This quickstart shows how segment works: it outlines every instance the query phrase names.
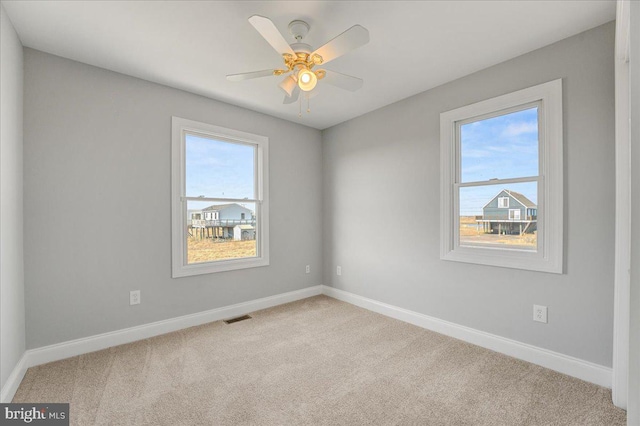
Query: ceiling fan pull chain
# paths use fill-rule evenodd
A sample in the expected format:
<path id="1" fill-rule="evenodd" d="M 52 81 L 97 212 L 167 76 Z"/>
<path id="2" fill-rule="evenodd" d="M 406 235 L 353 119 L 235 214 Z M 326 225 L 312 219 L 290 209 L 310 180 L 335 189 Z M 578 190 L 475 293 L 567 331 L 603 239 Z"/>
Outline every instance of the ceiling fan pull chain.
<path id="1" fill-rule="evenodd" d="M 310 98 L 311 97 L 307 96 L 307 113 L 310 113 Z"/>
<path id="2" fill-rule="evenodd" d="M 302 108 L 302 95 L 299 100 L 299 115 L 300 119 L 302 116 L 302 112 L 301 114 Z"/>

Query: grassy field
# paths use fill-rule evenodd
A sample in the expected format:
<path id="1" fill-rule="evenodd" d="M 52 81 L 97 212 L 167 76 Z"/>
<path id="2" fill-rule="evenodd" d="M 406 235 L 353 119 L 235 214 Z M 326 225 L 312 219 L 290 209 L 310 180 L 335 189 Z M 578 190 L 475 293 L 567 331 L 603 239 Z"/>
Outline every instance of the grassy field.
<path id="1" fill-rule="evenodd" d="M 460 237 L 461 243 L 469 243 L 474 245 L 489 244 L 495 245 L 496 244 L 511 246 L 516 246 L 527 249 L 535 249 L 537 245 L 537 233 L 520 235 L 509 235 L 487 234 L 483 232 L 482 227 L 478 228 L 476 220 L 474 216 L 460 216 Z"/>
<path id="2" fill-rule="evenodd" d="M 256 257 L 256 240 L 236 241 L 230 240 L 218 241 L 208 238 L 201 239 L 194 237 L 189 237 L 187 245 L 188 264 L 227 259 L 250 257 Z"/>

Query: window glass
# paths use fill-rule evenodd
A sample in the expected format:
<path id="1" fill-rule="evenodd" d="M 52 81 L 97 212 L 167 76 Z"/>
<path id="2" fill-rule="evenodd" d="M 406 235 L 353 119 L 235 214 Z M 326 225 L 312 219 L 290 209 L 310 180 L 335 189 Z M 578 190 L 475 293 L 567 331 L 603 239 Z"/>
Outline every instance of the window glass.
<path id="1" fill-rule="evenodd" d="M 535 213 L 537 208 L 537 182 L 529 182 L 505 185 L 488 185 L 465 187 L 459 189 L 459 246 L 504 248 L 533 251 L 537 251 L 537 217 Z M 506 209 L 498 207 L 498 201 L 503 195 L 507 195 L 510 202 L 510 208 Z"/>
<path id="2" fill-rule="evenodd" d="M 483 119 L 460 125 L 460 160 L 461 182 L 486 181 L 493 179 L 501 179 L 534 176 L 538 176 L 538 107 L 531 108 L 487 119 Z"/>
<path id="3" fill-rule="evenodd" d="M 187 201 L 187 208 L 191 214 L 186 217 L 217 217 L 217 219 L 192 219 L 187 221 L 187 263 L 190 264 L 235 259 L 257 257 L 255 208 L 257 203 L 242 202 L 232 203 L 193 201 Z M 212 212 L 218 213 L 208 216 L 206 214 Z"/>
<path id="4" fill-rule="evenodd" d="M 186 196 L 190 197 L 255 199 L 255 147 L 251 145 L 223 141 L 195 134 L 187 133 L 185 137 L 185 166 Z"/>

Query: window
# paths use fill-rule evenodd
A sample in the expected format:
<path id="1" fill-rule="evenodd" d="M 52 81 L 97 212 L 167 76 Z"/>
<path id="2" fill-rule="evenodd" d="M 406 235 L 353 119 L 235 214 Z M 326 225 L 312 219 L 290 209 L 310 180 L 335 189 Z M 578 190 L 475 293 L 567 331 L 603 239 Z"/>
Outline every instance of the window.
<path id="1" fill-rule="evenodd" d="M 172 277 L 179 277 L 269 265 L 268 237 L 268 138 L 173 116 L 172 123 Z M 233 228 L 241 223 L 251 225 L 254 230 L 246 238 L 234 239 Z M 244 220 L 247 211 L 251 212 L 252 221 Z"/>
<path id="2" fill-rule="evenodd" d="M 441 259 L 448 260 L 557 273 L 562 273 L 563 213 L 562 81 L 557 80 L 449 111 L 441 114 Z"/>

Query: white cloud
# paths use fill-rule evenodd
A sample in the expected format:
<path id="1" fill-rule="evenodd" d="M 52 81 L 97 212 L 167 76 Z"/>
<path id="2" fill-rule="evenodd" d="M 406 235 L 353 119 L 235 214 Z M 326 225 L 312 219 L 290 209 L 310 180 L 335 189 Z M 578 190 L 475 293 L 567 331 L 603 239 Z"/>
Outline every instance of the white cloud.
<path id="1" fill-rule="evenodd" d="M 523 134 L 527 134 L 534 133 L 538 131 L 538 125 L 537 121 L 530 121 L 528 122 L 521 122 L 510 124 L 507 127 L 503 132 L 503 136 L 513 137 L 514 136 L 518 136 Z"/>

